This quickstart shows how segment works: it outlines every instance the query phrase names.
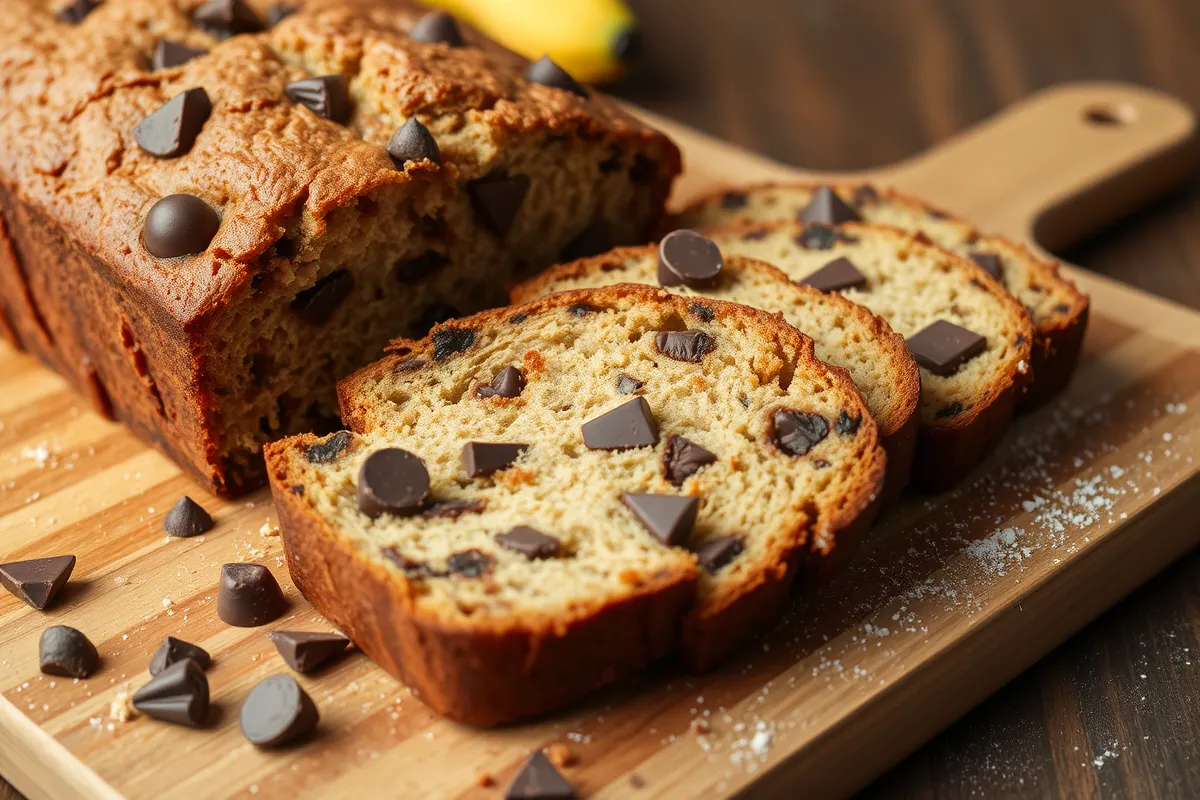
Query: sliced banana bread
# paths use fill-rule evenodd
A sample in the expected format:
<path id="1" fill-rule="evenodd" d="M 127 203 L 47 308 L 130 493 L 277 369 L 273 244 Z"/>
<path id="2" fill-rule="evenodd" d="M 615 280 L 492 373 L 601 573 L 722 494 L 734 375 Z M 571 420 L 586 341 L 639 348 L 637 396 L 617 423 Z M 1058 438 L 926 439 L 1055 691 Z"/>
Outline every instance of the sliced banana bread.
<path id="1" fill-rule="evenodd" d="M 705 297 L 740 303 L 775 313 L 813 339 L 818 358 L 848 371 L 876 422 L 887 457 L 887 473 L 880 503 L 886 505 L 894 501 L 908 482 L 916 440 L 920 383 L 919 371 L 902 338 L 881 317 L 839 295 L 791 281 L 785 273 L 761 261 L 734 255 L 723 256 L 715 247 L 710 248 L 691 247 L 684 258 L 708 260 L 718 264 L 711 279 L 672 284 L 671 290 L 691 297 Z M 555 267 L 511 290 L 513 303 L 526 303 L 548 293 L 626 283 L 659 284 L 660 257 L 657 246 L 619 248 L 604 254 Z M 853 550 L 843 538 L 840 548 L 846 555 Z"/>
<path id="2" fill-rule="evenodd" d="M 1060 274 L 1059 264 L 1045 262 L 1025 248 L 1003 237 L 984 235 L 965 221 L 909 195 L 864 184 L 844 184 L 831 187 L 816 184 L 770 184 L 728 190 L 705 197 L 682 212 L 673 227 L 692 227 L 791 220 L 836 224 L 850 220 L 891 225 L 909 231 L 921 231 L 936 244 L 970 258 L 994 276 L 1029 310 L 1034 328 L 1034 340 L 1031 353 L 1032 381 L 1018 404 L 1029 410 L 1052 398 L 1068 384 L 1080 357 L 1089 311 L 1089 299 Z"/>
<path id="3" fill-rule="evenodd" d="M 679 645 L 692 668 L 705 669 L 778 614 L 798 570 L 838 548 L 838 532 L 861 525 L 882 484 L 885 459 L 873 420 L 845 371 L 818 361 L 810 340 L 776 317 L 744 306 L 677 296 L 651 287 L 629 285 L 568 293 L 439 325 L 425 340 L 396 342 L 384 359 L 344 380 L 338 390 L 348 430 L 323 439 L 304 434 L 267 446 L 268 468 L 292 577 L 306 597 L 378 663 L 410 684 L 435 710 L 465 722 L 487 725 L 549 710 L 660 657 Z"/>

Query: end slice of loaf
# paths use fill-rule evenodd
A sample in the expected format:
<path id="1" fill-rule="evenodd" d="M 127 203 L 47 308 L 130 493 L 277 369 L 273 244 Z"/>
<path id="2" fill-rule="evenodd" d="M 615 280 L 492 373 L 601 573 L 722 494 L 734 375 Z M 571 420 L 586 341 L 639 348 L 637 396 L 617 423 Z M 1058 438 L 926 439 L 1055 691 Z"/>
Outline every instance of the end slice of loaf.
<path id="1" fill-rule="evenodd" d="M 969 258 L 982 257 L 983 262 L 995 267 L 1005 288 L 1026 307 L 1034 325 L 1034 340 L 1031 360 L 1033 379 L 1018 404 L 1024 409 L 1032 409 L 1051 399 L 1067 385 L 1079 361 L 1089 313 L 1089 299 L 1069 280 L 1061 275 L 1059 264 L 1044 261 L 1024 247 L 1000 236 L 986 235 L 962 219 L 901 192 L 862 184 L 840 184 L 832 187 L 842 201 L 855 210 L 864 222 L 890 225 L 907 231 L 922 232 L 938 245 Z M 716 192 L 694 203 L 675 220 L 674 227 L 704 227 L 798 219 L 822 185 L 818 184 L 765 184 Z"/>
<path id="2" fill-rule="evenodd" d="M 437 711 L 467 723 L 488 725 L 546 711 L 647 664 L 681 645 L 691 667 L 705 669 L 778 614 L 802 565 L 836 549 L 835 531 L 848 529 L 869 510 L 882 484 L 885 460 L 874 423 L 845 371 L 818 361 L 810 340 L 776 317 L 744 306 L 684 298 L 651 287 L 626 285 L 587 292 L 561 293 L 521 307 L 494 310 L 439 326 L 425 340 L 397 342 L 384 359 L 344 380 L 338 389 L 348 431 L 323 440 L 305 434 L 269 445 L 266 452 L 291 574 L 303 594 L 379 664 L 408 683 Z M 420 457 L 430 475 L 429 501 L 414 514 L 367 516 L 355 501 L 366 456 L 385 448 L 401 448 Z M 658 431 L 653 444 L 625 449 L 591 449 L 584 441 L 583 424 L 629 403 L 649 408 Z M 695 525 L 671 546 L 652 534 L 625 501 L 630 492 L 697 499 Z M 470 478 L 460 458 L 466 442 L 520 443 L 528 446 L 509 467 Z M 558 553 L 535 559 L 504 546 L 499 536 L 523 525 L 557 539 Z M 713 460 L 679 458 L 679 436 L 711 453 Z"/>
<path id="3" fill-rule="evenodd" d="M 908 483 L 916 441 L 921 376 L 903 338 L 880 316 L 838 294 L 825 292 L 792 281 L 786 273 L 764 262 L 742 256 L 727 255 L 718 279 L 710 286 L 699 288 L 676 286 L 670 290 L 697 299 L 705 297 L 744 304 L 776 314 L 814 340 L 816 355 L 823 361 L 847 370 L 871 412 L 887 455 L 887 472 L 880 505 L 893 503 Z M 657 284 L 658 252 L 656 246 L 618 248 L 605 254 L 553 267 L 537 277 L 516 286 L 511 293 L 513 303 L 525 303 L 550 293 L 606 286 L 621 283 Z M 847 557 L 854 549 L 840 536 L 838 549 Z"/>

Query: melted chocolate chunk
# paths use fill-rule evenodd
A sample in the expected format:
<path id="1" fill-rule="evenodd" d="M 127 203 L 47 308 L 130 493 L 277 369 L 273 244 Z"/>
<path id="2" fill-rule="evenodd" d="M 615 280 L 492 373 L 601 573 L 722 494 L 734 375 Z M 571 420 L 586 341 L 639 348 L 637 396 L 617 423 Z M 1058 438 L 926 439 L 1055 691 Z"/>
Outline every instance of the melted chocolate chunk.
<path id="1" fill-rule="evenodd" d="M 475 344 L 477 334 L 475 330 L 467 328 L 443 327 L 433 332 L 434 360 L 438 362 L 444 361 L 451 356 L 466 351 Z"/>
<path id="2" fill-rule="evenodd" d="M 338 431 L 322 441 L 309 446 L 305 452 L 305 458 L 309 463 L 320 464 L 332 463 L 345 451 L 351 440 L 351 434 L 347 431 Z"/>
<path id="3" fill-rule="evenodd" d="M 509 366 L 497 373 L 489 384 L 479 386 L 476 390 L 477 396 L 481 398 L 499 397 L 514 398 L 521 394 L 526 384 L 523 373 L 518 368 Z"/>
<path id="4" fill-rule="evenodd" d="M 303 319 L 312 324 L 319 325 L 328 321 L 352 290 L 354 285 L 354 280 L 351 274 L 344 270 L 338 270 L 322 278 L 313 286 L 297 294 L 290 305 Z"/>
<path id="5" fill-rule="evenodd" d="M 676 486 L 680 486 L 690 477 L 703 467 L 717 462 L 717 456 L 707 449 L 684 437 L 676 434 L 670 434 L 664 449 L 662 461 L 664 477 Z"/>
<path id="6" fill-rule="evenodd" d="M 856 434 L 862 422 L 862 414 L 852 417 L 844 410 L 840 412 L 836 425 L 836 430 L 839 434 L 848 435 Z"/>
<path id="7" fill-rule="evenodd" d="M 699 319 L 705 322 L 712 322 L 715 318 L 715 313 L 712 307 L 699 303 L 691 303 L 688 308 L 690 313 Z"/>
<path id="8" fill-rule="evenodd" d="M 531 560 L 545 559 L 554 557 L 560 552 L 561 542 L 556 538 L 542 533 L 528 526 L 519 526 L 507 532 L 497 535 L 496 540 L 502 547 L 519 552 Z"/>
<path id="9" fill-rule="evenodd" d="M 453 554 L 448 558 L 447 565 L 451 573 L 470 578 L 478 578 L 490 572 L 494 567 L 495 559 L 479 550 L 473 548 L 465 551 Z"/>
<path id="10" fill-rule="evenodd" d="M 778 409 L 772 417 L 772 434 L 775 444 L 781 451 L 794 456 L 803 456 L 828 435 L 829 426 L 826 420 L 820 415 L 788 409 Z"/>
<path id="11" fill-rule="evenodd" d="M 675 360 L 695 363 L 699 363 L 703 357 L 714 350 L 716 345 L 714 338 L 705 332 L 697 330 L 687 330 L 685 331 L 661 331 L 656 334 L 655 340 L 657 349 L 664 355 Z"/>

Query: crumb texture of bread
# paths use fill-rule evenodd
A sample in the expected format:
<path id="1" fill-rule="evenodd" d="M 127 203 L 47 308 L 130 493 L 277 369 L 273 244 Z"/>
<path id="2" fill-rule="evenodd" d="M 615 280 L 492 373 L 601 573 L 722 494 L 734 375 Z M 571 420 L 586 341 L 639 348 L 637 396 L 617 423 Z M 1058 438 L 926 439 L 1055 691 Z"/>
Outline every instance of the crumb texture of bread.
<path id="1" fill-rule="evenodd" d="M 262 481 L 260 446 L 270 438 L 325 426 L 337 413 L 335 379 L 377 357 L 394 336 L 423 335 L 434 322 L 504 301 L 504 288 L 524 272 L 555 262 L 582 242 L 612 244 L 639 242 L 657 219 L 680 163 L 671 142 L 593 92 L 586 97 L 524 80 L 525 61 L 464 26 L 465 47 L 415 41 L 406 34 L 425 9 L 405 0 L 309 0 L 272 28 L 266 25 L 268 2 L 252 2 L 263 30 L 222 38 L 194 22 L 192 0 L 106 0 L 78 22 L 68 24 L 41 0 L 6 0 L 0 7 L 0 260 L 2 313 L 15 339 L 219 492 L 234 495 Z M 221 225 L 207 250 L 194 256 L 155 259 L 142 243 L 142 223 L 154 202 L 175 193 L 194 194 L 217 212 Z M 139 147 L 132 129 L 182 90 L 204 88 L 213 108 L 188 150 L 173 158 L 157 158 Z M 288 85 L 312 76 L 344 75 L 350 108 L 344 120 L 327 119 L 288 97 Z M 439 145 L 440 159 L 393 163 L 385 147 L 399 126 L 415 117 Z M 205 51 L 182 65 L 153 70 L 152 53 L 162 39 Z"/>
<path id="2" fill-rule="evenodd" d="M 482 725 L 545 710 L 680 647 L 694 668 L 707 669 L 781 611 L 799 568 L 838 549 L 837 534 L 868 514 L 882 485 L 885 459 L 874 423 L 845 371 L 819 362 L 809 339 L 770 314 L 718 301 L 683 298 L 652 287 L 625 285 L 591 291 L 571 292 L 441 325 L 422 341 L 397 342 L 386 358 L 344 380 L 339 389 L 347 431 L 337 441 L 304 435 L 268 445 L 268 467 L 292 572 L 301 591 L 375 659 L 410 682 L 437 711 Z M 430 474 L 429 504 L 417 514 L 370 517 L 357 504 L 362 463 L 371 453 L 396 446 L 420 456 Z M 657 429 L 656 444 L 626 449 L 591 449 L 584 443 L 583 424 L 628 403 L 649 407 Z M 696 499 L 695 525 L 673 547 L 649 532 L 626 501 L 630 492 Z M 509 467 L 470 478 L 460 457 L 466 442 L 522 443 L 526 447 Z M 505 546 L 499 536 L 524 525 L 558 541 L 555 555 L 535 558 Z M 637 621 L 634 629 L 657 628 L 652 642 L 639 633 L 626 652 L 594 637 L 616 613 Z M 678 436 L 716 457 L 680 474 L 667 453 Z M 521 390 L 512 397 L 487 392 L 495 376 L 512 366 L 522 372 Z M 507 645 L 526 654 L 526 664 L 499 666 L 482 654 Z M 780 412 L 806 423 L 790 452 L 778 444 L 788 424 Z M 536 684 L 548 674 L 582 676 L 555 694 Z M 716 563 L 696 554 L 730 536 L 737 541 Z M 705 345 L 682 353 L 663 344 L 680 333 Z M 438 656 L 448 648 L 471 648 L 472 660 Z M 359 588 L 374 603 L 354 607 Z M 452 670 L 426 670 L 422 665 L 451 663 Z M 837 426 L 847 416 L 861 424 Z"/>

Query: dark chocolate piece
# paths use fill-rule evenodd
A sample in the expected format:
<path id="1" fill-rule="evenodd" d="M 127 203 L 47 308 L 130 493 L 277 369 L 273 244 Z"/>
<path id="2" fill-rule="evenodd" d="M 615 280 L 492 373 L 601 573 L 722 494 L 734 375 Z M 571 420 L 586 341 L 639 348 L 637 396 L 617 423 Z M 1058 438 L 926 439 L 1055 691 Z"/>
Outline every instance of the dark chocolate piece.
<path id="1" fill-rule="evenodd" d="M 862 422 L 862 414 L 852 417 L 844 410 L 840 412 L 836 425 L 836 429 L 838 433 L 845 435 L 851 435 L 857 432 Z"/>
<path id="2" fill-rule="evenodd" d="M 521 553 L 531 560 L 551 558 L 557 555 L 561 548 L 561 542 L 557 538 L 547 535 L 527 526 L 518 526 L 507 532 L 497 535 L 496 540 L 501 546 Z"/>
<path id="3" fill-rule="evenodd" d="M 937 320 L 907 340 L 908 347 L 917 363 L 935 375 L 946 376 L 954 374 L 962 364 L 980 354 L 986 349 L 986 338 L 966 328 L 944 320 Z"/>
<path id="4" fill-rule="evenodd" d="M 998 254 L 980 251 L 974 251 L 969 254 L 970 259 L 997 280 L 1002 280 L 1002 263 Z"/>
<path id="5" fill-rule="evenodd" d="M 725 210 L 737 210 L 746 207 L 748 203 L 748 194 L 741 192 L 731 192 L 724 193 L 720 200 L 720 207 Z"/>
<path id="6" fill-rule="evenodd" d="M 796 244 L 811 250 L 826 250 L 830 249 L 839 242 L 849 244 L 857 243 L 858 239 L 834 227 L 814 223 L 805 227 L 804 231 L 795 237 Z"/>
<path id="7" fill-rule="evenodd" d="M 171 258 L 202 253 L 207 249 L 218 231 L 220 219 L 216 211 L 201 199 L 190 194 L 173 194 L 159 200 L 149 209 L 143 227 L 143 241 L 148 252 L 158 258 Z"/>
<path id="8" fill-rule="evenodd" d="M 344 452 L 350 443 L 351 435 L 348 431 L 338 431 L 327 438 L 308 447 L 305 453 L 305 458 L 309 463 L 320 464 L 333 463 Z"/>
<path id="9" fill-rule="evenodd" d="M 75 0 L 64 7 L 56 13 L 56 17 L 61 21 L 71 24 L 79 24 L 93 11 L 102 4 L 96 0 Z"/>
<path id="10" fill-rule="evenodd" d="M 507 788 L 504 796 L 505 800 L 575 800 L 577 795 L 571 786 L 553 765 L 544 753 L 537 751 L 530 756 Z"/>
<path id="11" fill-rule="evenodd" d="M 421 459 L 410 452 L 397 448 L 386 448 L 373 453 L 363 462 L 358 475 L 357 502 L 361 511 L 372 518 L 376 518 L 385 513 L 408 514 L 419 510 L 428 496 L 430 487 L 429 473 Z"/>
<path id="12" fill-rule="evenodd" d="M 163 526 L 166 533 L 172 537 L 187 538 L 205 533 L 214 527 L 214 522 L 211 516 L 197 503 L 187 496 L 183 496 L 165 516 Z"/>
<path id="13" fill-rule="evenodd" d="M 689 303 L 688 309 L 690 313 L 702 321 L 707 322 L 712 322 L 715 318 L 715 312 L 712 307 L 698 302 Z"/>
<path id="14" fill-rule="evenodd" d="M 513 225 L 530 186 L 530 179 L 524 175 L 494 174 L 467 182 L 467 191 L 477 218 L 482 225 L 493 234 L 502 239 L 507 236 Z"/>
<path id="15" fill-rule="evenodd" d="M 657 275 L 660 285 L 667 287 L 684 285 L 695 288 L 712 287 L 724 267 L 723 257 L 720 250 L 713 241 L 691 230 L 677 230 L 664 237 L 658 248 Z"/>
<path id="16" fill-rule="evenodd" d="M 261 31 L 265 28 L 257 15 L 243 0 L 209 0 L 193 12 L 193 22 L 218 39 L 225 39 L 236 35 Z"/>
<path id="17" fill-rule="evenodd" d="M 539 60 L 530 64 L 524 72 L 525 79 L 530 82 L 570 92 L 584 98 L 588 97 L 588 91 L 576 81 L 569 73 L 558 65 L 547 56 L 543 56 Z"/>
<path id="18" fill-rule="evenodd" d="M 461 461 L 465 472 L 471 478 L 488 475 L 511 466 L 528 448 L 528 444 L 508 443 L 467 442 L 461 451 Z"/>
<path id="19" fill-rule="evenodd" d="M 56 625 L 46 629 L 41 636 L 39 646 L 39 662 L 41 673 L 82 679 L 87 677 L 95 671 L 99 663 L 99 655 L 95 647 L 86 636 L 75 628 L 61 625 Z"/>
<path id="20" fill-rule="evenodd" d="M 302 673 L 309 673 L 345 652 L 350 640 L 339 633 L 288 631 L 271 631 L 268 636 L 285 662 L 293 669 Z"/>
<path id="21" fill-rule="evenodd" d="M 618 376 L 617 385 L 617 391 L 621 394 L 627 395 L 635 393 L 644 386 L 643 382 L 626 374 L 622 374 Z"/>
<path id="22" fill-rule="evenodd" d="M 196 58 L 208 54 L 207 50 L 190 47 L 164 38 L 157 41 L 152 57 L 152 67 L 154 71 L 158 71 L 181 66 Z"/>
<path id="23" fill-rule="evenodd" d="M 252 563 L 226 563 L 222 568 L 219 586 L 217 612 L 220 619 L 230 625 L 238 627 L 257 627 L 272 621 L 282 615 L 287 610 L 287 602 L 278 583 L 270 571 L 263 565 Z"/>
<path id="24" fill-rule="evenodd" d="M 205 726 L 209 712 L 209 684 L 202 667 L 194 660 L 186 658 L 166 668 L 132 695 L 132 704 L 139 712 L 153 719 L 197 728 Z"/>
<path id="25" fill-rule="evenodd" d="M 867 278 L 856 267 L 851 260 L 845 257 L 840 257 L 828 263 L 802 280 L 802 284 L 810 286 L 823 292 L 830 292 L 862 287 L 866 284 Z"/>
<path id="26" fill-rule="evenodd" d="M 742 552 L 744 547 L 741 537 L 734 535 L 708 540 L 694 550 L 700 566 L 710 572 L 716 572 L 728 564 Z"/>
<path id="27" fill-rule="evenodd" d="M 497 396 L 507 398 L 513 398 L 519 396 L 525 387 L 525 380 L 523 374 L 518 368 L 510 366 L 500 371 L 492 380 L 490 384 L 479 386 L 476 391 L 477 397 L 486 398 Z"/>
<path id="28" fill-rule="evenodd" d="M 681 544 L 690 535 L 695 523 L 700 502 L 694 497 L 639 493 L 627 493 L 622 496 L 623 503 L 630 508 L 645 528 L 657 539 L 664 544 L 673 546 Z"/>
<path id="29" fill-rule="evenodd" d="M 495 563 L 495 558 L 477 549 L 473 548 L 462 552 L 452 554 L 447 561 L 449 572 L 469 578 L 478 578 L 491 571 Z"/>
<path id="30" fill-rule="evenodd" d="M 613 450 L 622 450 L 656 445 L 658 440 L 658 426 L 651 409 L 645 399 L 639 396 L 583 424 L 581 428 L 585 444 L 590 449 Z"/>
<path id="31" fill-rule="evenodd" d="M 785 453 L 795 456 L 803 456 L 828 435 L 829 429 L 828 422 L 820 415 L 788 409 L 778 409 L 772 417 L 772 437 L 777 447 Z"/>
<path id="32" fill-rule="evenodd" d="M 202 669 L 207 669 L 211 664 L 211 657 L 209 653 L 199 646 L 171 636 L 167 636 L 151 658 L 148 668 L 151 676 L 157 676 L 169 667 L 181 661 L 189 659 L 193 661 Z"/>
<path id="33" fill-rule="evenodd" d="M 718 460 L 715 454 L 685 437 L 675 434 L 668 436 L 662 459 L 664 477 L 676 486 L 680 486 L 691 476 L 703 467 L 714 463 Z"/>
<path id="34" fill-rule="evenodd" d="M 287 675 L 274 675 L 263 680 L 250 691 L 242 705 L 239 720 L 242 733 L 255 746 L 269 748 L 283 745 L 308 733 L 315 728 L 319 720 L 319 712 L 311 699 L 293 678 Z"/>
<path id="35" fill-rule="evenodd" d="M 674 360 L 698 363 L 710 352 L 715 348 L 715 339 L 704 331 L 694 330 L 685 331 L 661 331 L 656 334 L 656 346 L 661 353 Z"/>
<path id="36" fill-rule="evenodd" d="M 408 36 L 412 39 L 430 44 L 442 43 L 447 44 L 451 47 L 462 47 L 465 43 L 457 24 L 453 17 L 445 12 L 431 12 L 420 18 L 409 31 Z"/>
<path id="37" fill-rule="evenodd" d="M 76 564 L 76 557 L 72 555 L 64 555 L 11 562 L 0 564 L 0 585 L 35 609 L 42 610 L 47 608 L 66 584 Z"/>
<path id="38" fill-rule="evenodd" d="M 861 217 L 855 209 L 843 201 L 839 195 L 831 188 L 827 186 L 821 186 L 814 193 L 810 201 L 798 215 L 800 221 L 806 223 L 819 223 L 827 225 L 836 225 L 846 222 L 861 222 Z"/>
<path id="39" fill-rule="evenodd" d="M 355 286 L 353 276 L 345 270 L 338 270 L 322 278 L 313 286 L 298 293 L 291 303 L 291 307 L 304 319 L 311 324 L 320 325 L 329 320 Z"/>
<path id="40" fill-rule="evenodd" d="M 299 80 L 288 84 L 284 89 L 288 98 L 312 111 L 316 116 L 338 123 L 345 123 L 351 116 L 351 102 L 349 94 L 347 76 L 340 74 L 331 74 Z"/>
<path id="41" fill-rule="evenodd" d="M 474 345 L 476 338 L 476 331 L 468 328 L 442 327 L 432 334 L 434 349 L 434 360 L 440 362 L 445 360 L 453 355 L 467 350 Z"/>
<path id="42" fill-rule="evenodd" d="M 475 499 L 473 500 L 453 500 L 437 502 L 422 510 L 419 516 L 425 519 L 457 519 L 465 514 L 482 512 L 486 505 L 483 500 Z"/>
<path id="43" fill-rule="evenodd" d="M 440 150 L 436 141 L 426 126 L 417 117 L 411 117 L 395 132 L 389 141 L 386 149 L 394 164 L 399 168 L 403 168 L 407 162 L 419 162 L 427 159 L 434 164 L 441 164 Z"/>
<path id="44" fill-rule="evenodd" d="M 133 129 L 133 137 L 141 148 L 152 155 L 161 158 L 172 158 L 185 154 L 190 150 L 212 111 L 212 105 L 204 88 L 190 88 L 181 92 L 148 116 L 142 119 Z"/>

